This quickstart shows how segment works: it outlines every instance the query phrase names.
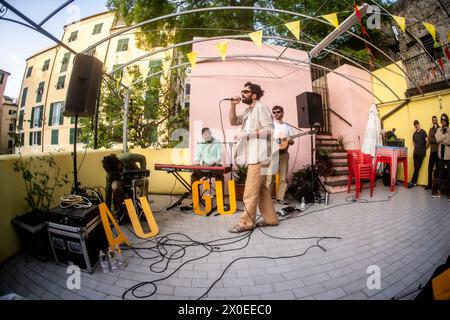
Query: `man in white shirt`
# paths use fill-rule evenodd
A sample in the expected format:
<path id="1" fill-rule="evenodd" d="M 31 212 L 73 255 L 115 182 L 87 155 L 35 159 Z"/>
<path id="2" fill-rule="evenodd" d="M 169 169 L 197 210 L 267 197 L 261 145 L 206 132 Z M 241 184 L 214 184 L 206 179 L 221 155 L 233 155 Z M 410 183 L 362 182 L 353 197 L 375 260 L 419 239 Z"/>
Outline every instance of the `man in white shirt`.
<path id="1" fill-rule="evenodd" d="M 289 155 L 288 150 L 289 146 L 295 144 L 292 138 L 293 134 L 292 128 L 287 124 L 283 122 L 284 113 L 284 109 L 280 106 L 276 105 L 272 109 L 274 120 L 274 132 L 273 136 L 274 140 L 278 138 L 282 138 L 282 143 L 278 145 L 278 150 L 274 150 L 274 152 L 278 152 L 278 156 L 279 162 L 278 166 L 279 178 L 279 187 L 276 196 L 277 201 L 279 204 L 286 205 L 290 203 L 285 202 L 284 199 L 287 187 L 287 178 L 289 159 Z M 270 190 L 274 181 L 274 175 L 267 175 L 266 187 Z M 277 159 L 276 155 L 274 158 Z"/>
<path id="2" fill-rule="evenodd" d="M 275 226 L 279 224 L 270 193 L 265 184 L 266 178 L 265 168 L 270 165 L 272 158 L 272 141 L 273 119 L 270 113 L 270 109 L 259 100 L 265 94 L 259 85 L 247 82 L 241 92 L 241 97 L 234 97 L 230 104 L 229 119 L 231 125 L 241 127 L 239 138 L 239 142 L 235 149 L 235 160 L 237 164 L 247 165 L 248 169 L 243 200 L 245 209 L 240 218 L 239 223 L 228 231 L 235 233 L 249 231 L 256 227 Z M 236 115 L 236 106 L 241 101 L 248 106 L 241 115 Z M 256 210 L 258 206 L 263 220 L 256 222 Z"/>

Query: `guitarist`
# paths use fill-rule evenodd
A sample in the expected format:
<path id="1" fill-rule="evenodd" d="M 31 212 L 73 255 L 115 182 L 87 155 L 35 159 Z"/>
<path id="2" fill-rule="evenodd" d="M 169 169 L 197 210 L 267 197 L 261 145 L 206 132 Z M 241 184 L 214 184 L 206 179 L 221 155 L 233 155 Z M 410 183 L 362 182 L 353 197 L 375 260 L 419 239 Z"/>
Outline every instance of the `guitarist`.
<path id="1" fill-rule="evenodd" d="M 289 146 L 294 144 L 294 140 L 292 139 L 293 133 L 292 129 L 290 126 L 283 122 L 284 112 L 283 107 L 276 105 L 272 109 L 274 120 L 274 138 L 286 138 L 286 143 L 280 145 L 279 150 L 279 162 L 278 166 L 279 178 L 279 186 L 278 191 L 276 195 L 277 203 L 283 205 L 288 205 L 289 203 L 285 202 L 284 199 L 287 187 L 287 178 L 289 159 L 289 155 L 288 150 Z M 266 186 L 270 191 L 273 183 L 273 175 L 268 175 L 267 177 Z M 275 152 L 278 150 L 274 150 Z"/>
<path id="2" fill-rule="evenodd" d="M 235 160 L 237 164 L 247 165 L 248 169 L 243 200 L 245 211 L 241 214 L 239 223 L 228 231 L 232 233 L 246 232 L 256 227 L 275 226 L 279 223 L 269 191 L 266 186 L 266 170 L 272 159 L 272 153 L 271 148 L 272 142 L 273 120 L 269 108 L 260 101 L 264 92 L 259 85 L 247 82 L 241 92 L 241 97 L 234 97 L 230 104 L 229 119 L 231 126 L 241 126 L 241 131 L 238 137 L 239 142 L 235 150 Z M 236 106 L 241 100 L 247 106 L 242 115 L 236 116 Z M 263 220 L 256 223 L 256 212 L 258 206 Z"/>

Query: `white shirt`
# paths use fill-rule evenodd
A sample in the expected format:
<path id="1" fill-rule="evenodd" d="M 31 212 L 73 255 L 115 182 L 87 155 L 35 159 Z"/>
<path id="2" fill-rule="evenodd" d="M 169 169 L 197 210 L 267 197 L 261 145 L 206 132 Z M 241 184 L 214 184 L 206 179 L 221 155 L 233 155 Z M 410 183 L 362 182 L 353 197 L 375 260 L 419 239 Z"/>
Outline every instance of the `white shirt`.
<path id="1" fill-rule="evenodd" d="M 280 123 L 276 120 L 274 120 L 274 136 L 282 135 L 286 137 L 290 137 L 294 135 L 292 128 L 285 123 Z"/>

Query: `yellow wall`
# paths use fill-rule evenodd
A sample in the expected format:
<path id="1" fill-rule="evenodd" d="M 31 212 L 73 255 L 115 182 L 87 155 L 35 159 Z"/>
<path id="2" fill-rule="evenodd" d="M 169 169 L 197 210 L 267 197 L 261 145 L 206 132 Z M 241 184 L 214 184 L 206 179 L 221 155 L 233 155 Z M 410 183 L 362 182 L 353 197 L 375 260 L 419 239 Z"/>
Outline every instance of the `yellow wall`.
<path id="1" fill-rule="evenodd" d="M 435 92 L 424 97 L 417 97 L 411 98 L 411 102 L 406 106 L 384 121 L 384 129 L 387 131 L 396 128 L 396 134 L 398 138 L 404 138 L 406 147 L 408 147 L 408 182 L 412 177 L 414 169 L 413 160 L 413 149 L 412 138 L 414 131 L 413 121 L 418 120 L 422 127 L 427 133 L 432 125 L 431 119 L 434 114 L 439 118 L 442 113 L 446 113 L 450 116 L 450 89 L 445 91 Z M 422 164 L 418 179 L 418 185 L 427 185 L 428 181 L 428 164 L 430 149 L 428 148 L 426 156 Z M 380 118 L 399 105 L 403 101 L 399 101 L 394 103 L 378 106 Z M 398 172 L 398 179 L 403 180 L 403 170 L 400 164 Z M 442 104 L 439 103 L 439 95 L 442 99 Z"/>
<path id="2" fill-rule="evenodd" d="M 0 217 L 0 262 L 5 260 L 17 253 L 20 249 L 20 244 L 10 221 L 16 216 L 24 213 L 24 206 L 25 186 L 19 174 L 13 171 L 13 163 L 20 157 L 17 155 L 4 155 L 0 157 L 0 202 L 1 206 Z M 145 155 L 147 160 L 147 168 L 151 171 L 150 180 L 150 193 L 167 193 L 180 194 L 186 191 L 178 182 L 174 187 L 175 178 L 172 175 L 165 172 L 154 170 L 154 163 L 170 163 L 185 164 L 189 163 L 189 149 L 173 149 L 153 150 L 149 149 L 141 150 L 130 150 Z M 112 152 L 120 154 L 121 150 L 97 150 L 95 151 L 88 151 L 80 170 L 78 179 L 84 187 L 104 186 L 105 182 L 105 173 L 101 165 L 101 159 Z M 54 154 L 55 160 L 61 168 L 63 172 L 68 172 L 73 170 L 73 163 L 70 153 L 66 152 L 62 152 Z M 70 184 L 64 187 L 56 190 L 54 200 L 58 201 L 59 197 L 70 192 Z M 78 166 L 81 162 L 84 155 L 84 151 L 78 151 Z M 44 154 L 35 154 L 32 156 L 38 156 Z M 30 156 L 24 155 L 25 160 Z M 189 175 L 185 174 L 186 179 Z"/>
<path id="3" fill-rule="evenodd" d="M 407 84 L 403 75 L 404 75 L 400 68 L 403 68 L 402 61 L 395 62 L 399 67 L 394 64 L 389 65 L 386 67 L 375 71 L 372 73 L 379 78 L 398 95 L 400 99 L 405 99 L 405 92 L 407 89 Z M 398 98 L 380 82 L 377 78 L 373 77 L 373 91 L 374 95 L 380 98 L 383 102 L 387 102 L 391 101 L 398 100 Z"/>

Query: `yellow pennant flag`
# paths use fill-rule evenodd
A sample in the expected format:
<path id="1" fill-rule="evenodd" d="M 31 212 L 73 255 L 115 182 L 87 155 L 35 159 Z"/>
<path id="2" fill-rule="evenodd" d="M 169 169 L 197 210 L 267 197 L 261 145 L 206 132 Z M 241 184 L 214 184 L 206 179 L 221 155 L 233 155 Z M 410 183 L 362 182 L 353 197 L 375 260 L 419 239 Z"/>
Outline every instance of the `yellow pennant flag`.
<path id="1" fill-rule="evenodd" d="M 192 52 L 188 54 L 187 55 L 188 59 L 191 64 L 193 70 L 196 66 L 196 63 L 198 55 L 198 52 Z"/>
<path id="2" fill-rule="evenodd" d="M 405 32 L 405 17 L 397 16 L 394 15 L 392 16 L 403 32 Z"/>
<path id="3" fill-rule="evenodd" d="M 322 17 L 332 24 L 336 28 L 340 27 L 339 26 L 339 23 L 337 15 L 337 13 L 330 13 L 332 14 L 322 15 Z"/>
<path id="4" fill-rule="evenodd" d="M 294 21 L 285 24 L 285 27 L 288 28 L 298 41 L 300 38 L 300 21 Z"/>
<path id="5" fill-rule="evenodd" d="M 249 36 L 256 45 L 261 49 L 262 45 L 262 43 L 263 31 L 261 30 L 259 31 L 258 31 L 248 34 Z"/>
<path id="6" fill-rule="evenodd" d="M 428 31 L 430 33 L 434 40 L 435 45 L 437 41 L 436 38 L 436 30 L 434 25 L 432 24 L 428 24 L 430 23 L 423 22 L 423 24 Z"/>
<path id="7" fill-rule="evenodd" d="M 223 41 L 225 42 L 218 43 L 216 44 L 216 48 L 220 54 L 221 57 L 223 61 L 225 61 L 227 53 L 228 48 L 228 44 L 227 41 Z"/>
<path id="8" fill-rule="evenodd" d="M 448 39 L 448 43 L 450 43 L 450 31 L 449 29 L 447 35 Z"/>

